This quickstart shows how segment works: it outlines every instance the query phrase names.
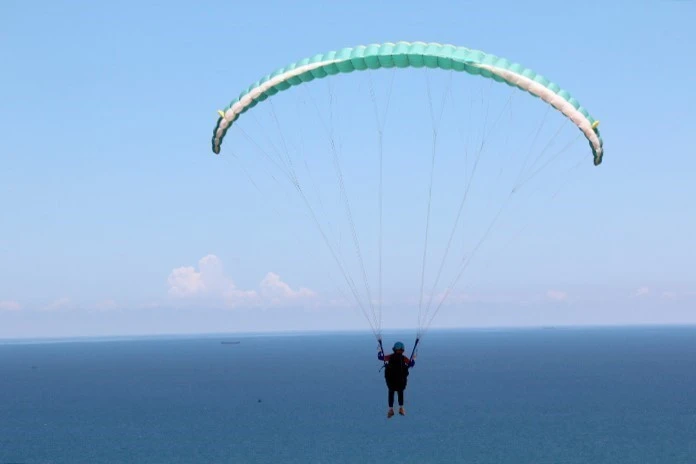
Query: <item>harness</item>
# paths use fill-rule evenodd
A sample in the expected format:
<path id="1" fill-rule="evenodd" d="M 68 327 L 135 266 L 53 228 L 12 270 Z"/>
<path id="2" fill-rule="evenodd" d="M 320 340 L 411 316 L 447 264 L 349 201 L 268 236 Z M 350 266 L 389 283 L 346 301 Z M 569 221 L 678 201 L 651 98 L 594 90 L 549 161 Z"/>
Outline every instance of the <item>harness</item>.
<path id="1" fill-rule="evenodd" d="M 388 364 L 384 359 L 385 355 L 383 345 L 381 338 L 379 338 L 378 341 L 380 351 L 382 355 L 383 360 L 383 364 L 381 368 L 380 368 L 378 372 L 381 372 L 382 369 L 386 368 Z M 413 360 L 413 358 L 416 353 L 418 344 L 420 340 L 418 337 L 415 340 L 414 344 L 409 360 Z"/>

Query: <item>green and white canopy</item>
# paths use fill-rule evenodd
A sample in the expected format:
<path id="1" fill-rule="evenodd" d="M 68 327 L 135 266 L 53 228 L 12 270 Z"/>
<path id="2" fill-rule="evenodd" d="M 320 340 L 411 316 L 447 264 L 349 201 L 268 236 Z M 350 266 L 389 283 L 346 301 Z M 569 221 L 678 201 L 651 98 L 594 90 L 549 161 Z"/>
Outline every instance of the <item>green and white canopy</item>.
<path id="1" fill-rule="evenodd" d="M 592 150 L 595 165 L 600 165 L 603 155 L 603 143 L 598 128 L 598 123 L 579 102 L 559 86 L 533 71 L 509 60 L 479 51 L 452 45 L 418 42 L 397 42 L 354 47 L 316 55 L 291 64 L 274 72 L 248 87 L 227 107 L 219 112 L 220 116 L 215 127 L 212 142 L 213 153 L 220 153 L 221 145 L 227 131 L 239 116 L 274 94 L 300 84 L 340 73 L 385 68 L 419 68 L 424 67 L 467 72 L 516 87 L 544 101 L 563 114 L 577 126 L 587 139 Z"/>

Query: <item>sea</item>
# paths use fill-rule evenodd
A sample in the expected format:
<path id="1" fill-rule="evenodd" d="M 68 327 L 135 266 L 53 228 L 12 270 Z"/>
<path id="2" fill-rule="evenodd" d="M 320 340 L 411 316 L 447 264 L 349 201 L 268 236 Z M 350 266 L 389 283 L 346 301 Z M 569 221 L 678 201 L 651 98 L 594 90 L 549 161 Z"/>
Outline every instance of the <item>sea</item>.
<path id="1" fill-rule="evenodd" d="M 381 463 L 504 463 L 603 464 L 696 463 L 696 327 L 548 327 L 519 329 L 432 330 L 424 336 L 406 388 L 406 415 L 387 418 L 387 391 L 374 337 L 370 332 L 239 334 L 0 341 L 0 464 L 67 463 Z M 410 352 L 415 334 L 408 332 L 383 333 L 386 347 L 400 339 Z"/>

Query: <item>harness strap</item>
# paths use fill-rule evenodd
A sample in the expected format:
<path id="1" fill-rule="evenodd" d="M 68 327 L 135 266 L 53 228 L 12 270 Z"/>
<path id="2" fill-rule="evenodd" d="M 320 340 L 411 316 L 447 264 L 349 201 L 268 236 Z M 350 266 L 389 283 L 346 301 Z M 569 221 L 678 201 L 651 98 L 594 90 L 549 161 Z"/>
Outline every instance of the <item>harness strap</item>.
<path id="1" fill-rule="evenodd" d="M 411 355 L 409 358 L 410 361 L 413 361 L 413 357 L 416 352 L 417 347 L 420 339 L 418 338 L 416 338 Z"/>
<path id="2" fill-rule="evenodd" d="M 382 355 L 383 365 L 379 370 L 378 372 L 379 372 L 387 366 L 387 362 L 385 360 L 384 361 L 385 355 L 381 338 L 378 339 L 378 340 L 380 351 Z"/>

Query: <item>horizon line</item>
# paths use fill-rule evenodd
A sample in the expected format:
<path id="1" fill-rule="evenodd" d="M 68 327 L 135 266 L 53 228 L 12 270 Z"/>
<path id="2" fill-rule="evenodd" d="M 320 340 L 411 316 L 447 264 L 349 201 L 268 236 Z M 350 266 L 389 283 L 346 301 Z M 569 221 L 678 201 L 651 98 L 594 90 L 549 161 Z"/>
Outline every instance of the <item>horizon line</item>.
<path id="1" fill-rule="evenodd" d="M 30 343 L 58 343 L 81 342 L 117 341 L 126 341 L 150 339 L 165 339 L 231 337 L 239 336 L 243 337 L 294 336 L 306 336 L 348 334 L 354 334 L 375 335 L 368 329 L 289 329 L 287 330 L 247 330 L 232 332 L 175 332 L 139 334 L 87 335 L 65 336 L 25 336 L 6 338 L 0 338 L 0 345 Z M 509 331 L 571 329 L 600 329 L 623 328 L 696 328 L 696 323 L 608 323 L 606 324 L 560 324 L 507 326 L 503 325 L 485 326 L 436 327 L 429 329 L 429 332 L 454 332 Z M 408 332 L 416 332 L 416 329 L 408 328 L 392 328 L 394 329 L 383 330 L 381 334 L 392 334 Z"/>

